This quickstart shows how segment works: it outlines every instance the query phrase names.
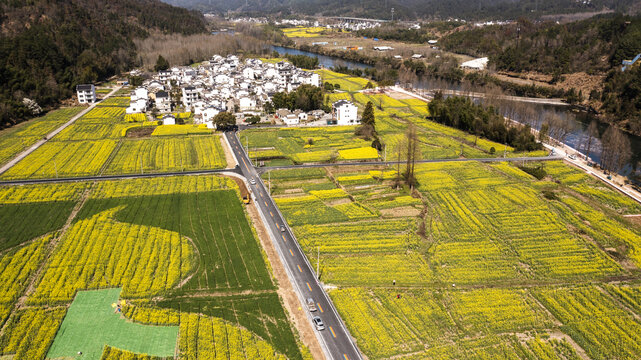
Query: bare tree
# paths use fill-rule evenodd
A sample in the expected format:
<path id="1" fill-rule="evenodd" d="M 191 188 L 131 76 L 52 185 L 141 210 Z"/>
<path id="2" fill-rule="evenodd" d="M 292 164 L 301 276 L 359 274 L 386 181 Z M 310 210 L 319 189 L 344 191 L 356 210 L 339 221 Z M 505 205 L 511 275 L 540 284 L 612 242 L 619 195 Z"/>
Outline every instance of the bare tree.
<path id="1" fill-rule="evenodd" d="M 416 125 L 410 123 L 406 132 L 405 145 L 405 151 L 407 156 L 406 161 L 406 168 L 404 176 L 406 184 L 413 188 L 416 184 L 416 180 L 414 175 L 415 165 L 417 160 L 420 156 L 420 151 Z"/>
<path id="2" fill-rule="evenodd" d="M 602 145 L 601 164 L 604 169 L 614 172 L 619 172 L 630 160 L 632 153 L 629 138 L 617 128 L 611 125 L 602 136 Z"/>
<path id="3" fill-rule="evenodd" d="M 591 157 L 590 156 L 590 152 L 593 139 L 597 137 L 598 137 L 598 125 L 596 119 L 593 119 L 591 123 L 589 125 L 586 132 L 587 140 L 585 144 L 585 149 L 587 158 Z"/>

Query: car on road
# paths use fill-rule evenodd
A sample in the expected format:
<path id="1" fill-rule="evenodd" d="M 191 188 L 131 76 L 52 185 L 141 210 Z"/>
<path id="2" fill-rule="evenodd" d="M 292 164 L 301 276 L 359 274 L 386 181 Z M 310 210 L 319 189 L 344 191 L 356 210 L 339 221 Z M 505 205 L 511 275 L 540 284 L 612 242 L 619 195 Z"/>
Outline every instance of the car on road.
<path id="1" fill-rule="evenodd" d="M 307 298 L 307 301 L 306 299 L 308 309 L 310 312 L 314 312 L 317 311 L 317 308 L 315 303 L 313 299 L 311 298 Z"/>
<path id="2" fill-rule="evenodd" d="M 325 329 L 325 328 L 324 324 L 322 320 L 319 316 L 315 316 L 314 318 L 313 316 L 313 322 L 315 326 L 316 330 L 321 331 Z"/>
<path id="3" fill-rule="evenodd" d="M 285 233 L 283 232 L 287 231 L 285 229 L 285 225 L 281 225 L 280 228 L 281 232 Z"/>
<path id="4" fill-rule="evenodd" d="M 256 183 L 255 179 L 253 178 L 250 179 L 250 184 L 255 185 Z"/>

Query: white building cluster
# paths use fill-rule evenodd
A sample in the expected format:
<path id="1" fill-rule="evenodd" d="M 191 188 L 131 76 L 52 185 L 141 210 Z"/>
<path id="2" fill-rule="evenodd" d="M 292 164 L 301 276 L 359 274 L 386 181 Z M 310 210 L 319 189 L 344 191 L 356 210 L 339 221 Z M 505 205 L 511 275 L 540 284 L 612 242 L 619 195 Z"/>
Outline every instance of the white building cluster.
<path id="1" fill-rule="evenodd" d="M 247 59 L 243 62 L 235 55 L 224 57 L 216 55 L 210 61 L 206 61 L 195 67 L 175 67 L 165 71 L 161 71 L 154 75 L 152 80 L 145 81 L 142 86 L 132 91 L 130 105 L 127 109 L 127 113 L 139 113 L 149 111 L 154 105 L 160 113 L 171 112 L 171 95 L 173 94 L 175 102 L 180 104 L 187 111 L 193 111 L 196 120 L 206 123 L 211 122 L 214 116 L 223 111 L 251 114 L 260 114 L 264 104 L 271 101 L 271 96 L 277 92 L 290 92 L 305 84 L 320 86 L 321 80 L 318 74 L 301 70 L 286 62 L 272 63 L 265 63 L 258 59 Z"/>

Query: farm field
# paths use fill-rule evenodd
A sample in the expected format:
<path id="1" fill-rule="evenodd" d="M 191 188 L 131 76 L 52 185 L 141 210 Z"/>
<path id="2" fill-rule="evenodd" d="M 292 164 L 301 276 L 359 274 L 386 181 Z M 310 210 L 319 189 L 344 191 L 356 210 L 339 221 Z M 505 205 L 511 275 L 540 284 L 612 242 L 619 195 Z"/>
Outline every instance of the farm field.
<path id="1" fill-rule="evenodd" d="M 175 177 L 0 187 L 0 217 L 23 216 L 22 225 L 0 230 L 0 325 L 4 328 L 0 340 L 0 355 L 14 355 L 13 359 L 37 359 L 76 356 L 79 347 L 83 347 L 87 359 L 116 359 L 142 352 L 163 356 L 177 354 L 181 358 L 205 359 L 220 356 L 231 358 L 242 356 L 265 359 L 302 359 L 307 352 L 301 348 L 272 281 L 269 268 L 248 217 L 240 201 L 240 190 L 234 181 L 220 176 L 181 176 Z M 78 342 L 78 335 L 99 331 L 108 346 L 104 352 L 99 337 L 91 337 L 95 344 Z M 166 341 L 168 334 L 156 333 L 160 325 L 162 331 L 173 328 L 173 341 Z M 123 300 L 122 315 L 115 314 L 111 304 L 119 303 Z M 98 318 L 87 323 L 88 313 Z M 38 223 L 38 227 L 30 228 L 28 223 Z M 154 345 L 154 341 L 163 344 L 164 348 Z M 142 331 L 149 331 L 149 336 L 142 336 Z M 38 204 L 45 210 L 34 210 Z"/>
<path id="2" fill-rule="evenodd" d="M 80 118 L 74 123 L 3 174 L 0 178 L 5 180 L 83 176 L 92 176 L 104 174 L 123 174 L 141 172 L 168 172 L 172 171 L 226 168 L 226 163 L 219 136 L 202 136 L 202 134 L 211 134 L 211 130 L 194 125 L 157 126 L 153 131 L 153 137 L 132 139 L 126 137 L 129 130 L 142 126 L 155 125 L 150 123 L 134 124 L 126 122 L 121 99 L 129 99 L 116 97 L 107 99 L 114 101 L 102 103 Z M 30 134 L 28 127 L 6 140 L 13 143 L 14 150 L 7 149 L 7 160 L 23 149 L 22 145 L 29 144 L 30 139 L 39 140 L 32 135 L 21 137 L 23 133 Z M 67 116 L 71 117 L 71 110 L 60 110 L 58 117 Z M 31 126 L 35 129 L 36 125 L 43 130 L 49 129 L 42 125 L 48 122 L 43 120 Z"/>
<path id="3" fill-rule="evenodd" d="M 337 31 L 333 29 L 328 29 L 324 27 L 307 27 L 297 26 L 299 27 L 286 28 L 282 29 L 283 33 L 288 37 L 293 38 L 297 37 L 300 38 L 311 38 L 320 36 L 322 33 L 335 32 Z"/>
<path id="4" fill-rule="evenodd" d="M 252 158 L 270 164 L 330 163 L 334 161 L 369 160 L 395 160 L 405 139 L 405 133 L 409 123 L 417 127 L 419 158 L 424 159 L 459 158 L 482 158 L 504 156 L 547 156 L 545 151 L 517 152 L 511 147 L 469 134 L 465 132 L 436 123 L 426 119 L 429 114 L 426 103 L 417 99 L 406 99 L 398 100 L 381 92 L 363 91 L 369 80 L 323 69 L 315 71 L 320 74 L 323 82 L 329 82 L 340 86 L 341 91 L 326 94 L 325 102 L 329 105 L 337 100 L 349 100 L 354 102 L 362 113 L 366 104 L 371 101 L 374 106 L 377 133 L 385 149 L 376 156 L 370 150 L 370 154 L 354 157 L 347 155 L 355 149 L 362 148 L 371 147 L 372 140 L 365 140 L 355 135 L 356 126 L 310 127 L 297 127 L 273 129 L 252 129 L 242 131 L 239 135 L 242 143 L 249 145 L 249 152 Z"/>
<path id="5" fill-rule="evenodd" d="M 641 291 L 638 286 L 641 228 L 622 216 L 641 213 L 641 206 L 579 171 L 559 161 L 539 164 L 547 171 L 547 178 L 539 181 L 511 163 L 485 164 L 474 162 L 416 164 L 417 190 L 394 189 L 397 168 L 330 167 L 310 169 L 274 170 L 262 177 L 270 181 L 275 200 L 314 267 L 320 252 L 320 278 L 330 289 L 329 294 L 364 354 L 372 360 L 399 356 L 404 359 L 512 358 L 517 359 L 632 359 L 639 353 L 636 335 L 641 324 Z"/>
<path id="6" fill-rule="evenodd" d="M 5 130 L 0 131 L 0 164 L 4 164 L 21 152 L 35 143 L 49 133 L 66 122 L 85 108 L 83 107 L 67 107 L 52 111 L 43 116 Z"/>

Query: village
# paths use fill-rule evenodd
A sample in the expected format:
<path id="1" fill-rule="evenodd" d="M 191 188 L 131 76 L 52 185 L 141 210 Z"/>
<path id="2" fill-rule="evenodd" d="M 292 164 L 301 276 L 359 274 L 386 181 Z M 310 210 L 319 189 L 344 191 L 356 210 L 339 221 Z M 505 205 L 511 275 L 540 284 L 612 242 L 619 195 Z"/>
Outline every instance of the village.
<path id="1" fill-rule="evenodd" d="M 268 114 L 264 109 L 266 105 L 272 102 L 273 95 L 280 92 L 288 93 L 294 91 L 304 84 L 321 87 L 321 78 L 319 74 L 300 69 L 285 61 L 269 62 L 258 59 L 248 59 L 241 61 L 235 54 L 224 57 L 215 54 L 211 60 L 200 63 L 197 67 L 186 66 L 175 67 L 157 72 L 131 91 L 130 103 L 126 110 L 126 114 L 145 114 L 149 117 L 158 117 L 164 125 L 175 125 L 177 120 L 174 114 L 178 112 L 192 112 L 195 124 L 204 124 L 211 129 L 215 128 L 214 117 L 221 112 L 229 112 L 235 116 L 238 124 L 244 124 L 248 118 L 258 116 L 261 122 L 291 126 L 302 125 L 353 125 L 358 124 L 356 105 L 349 101 L 338 101 L 333 104 L 331 114 L 319 109 L 306 112 L 300 110 L 276 109 L 273 115 Z M 96 101 L 95 85 L 90 84 L 80 84 L 76 88 L 79 103 L 92 103 Z M 135 69 L 134 74 L 141 73 Z"/>

